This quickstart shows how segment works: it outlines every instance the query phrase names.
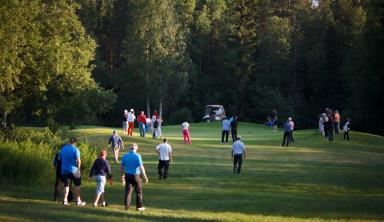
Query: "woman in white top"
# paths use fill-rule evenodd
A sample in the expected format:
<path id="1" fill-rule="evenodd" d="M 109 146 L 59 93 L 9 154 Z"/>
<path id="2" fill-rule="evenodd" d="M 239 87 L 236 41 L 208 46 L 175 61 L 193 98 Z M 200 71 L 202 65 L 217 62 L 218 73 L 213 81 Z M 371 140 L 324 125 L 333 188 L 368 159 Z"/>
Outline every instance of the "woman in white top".
<path id="1" fill-rule="evenodd" d="M 186 121 L 181 124 L 182 128 L 182 131 L 184 139 L 184 140 L 185 145 L 188 141 L 188 144 L 191 144 L 190 134 L 189 130 L 190 128 L 190 124 Z"/>
<path id="2" fill-rule="evenodd" d="M 134 122 L 136 118 L 135 114 L 134 116 L 134 111 L 132 108 L 128 114 L 127 120 L 128 122 L 128 135 L 131 136 L 132 136 L 134 127 Z"/>
<path id="3" fill-rule="evenodd" d="M 162 136 L 162 132 L 161 129 L 162 121 L 159 116 L 154 122 L 153 125 L 154 130 L 153 137 L 154 139 L 159 138 L 163 137 Z"/>

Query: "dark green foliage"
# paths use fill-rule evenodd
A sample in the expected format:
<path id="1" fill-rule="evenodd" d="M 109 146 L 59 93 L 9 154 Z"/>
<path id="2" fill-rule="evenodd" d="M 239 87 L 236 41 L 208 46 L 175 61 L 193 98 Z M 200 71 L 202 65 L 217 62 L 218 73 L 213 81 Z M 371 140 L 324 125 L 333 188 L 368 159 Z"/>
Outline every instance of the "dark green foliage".
<path id="1" fill-rule="evenodd" d="M 167 118 L 167 123 L 174 124 L 180 124 L 186 121 L 190 123 L 194 122 L 193 116 L 191 110 L 187 108 L 182 108 L 180 109 L 175 111 L 171 113 L 171 114 L 168 120 Z"/>

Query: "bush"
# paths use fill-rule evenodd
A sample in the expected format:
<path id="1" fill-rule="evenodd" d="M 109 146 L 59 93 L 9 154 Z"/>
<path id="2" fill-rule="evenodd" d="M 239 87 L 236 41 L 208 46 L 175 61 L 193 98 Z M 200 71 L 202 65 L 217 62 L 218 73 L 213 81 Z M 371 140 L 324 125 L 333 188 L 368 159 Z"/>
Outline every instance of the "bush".
<path id="1" fill-rule="evenodd" d="M 19 182 L 25 183 L 34 182 L 45 181 L 49 178 L 52 178 L 54 171 L 52 165 L 52 161 L 54 154 L 54 150 L 47 144 L 42 143 L 36 144 L 29 140 L 19 142 L 7 142 L 0 144 L 0 180 L 4 181 L 8 183 Z"/>
<path id="2" fill-rule="evenodd" d="M 176 111 L 171 114 L 168 121 L 167 122 L 171 124 L 179 124 L 185 121 L 191 122 L 190 123 L 194 121 L 193 118 L 192 111 L 187 108 L 183 108 L 181 109 Z"/>
<path id="3" fill-rule="evenodd" d="M 12 131 L 12 135 L 11 140 L 14 141 L 19 142 L 26 141 L 30 140 L 33 143 L 38 144 L 43 143 L 48 145 L 52 148 L 58 149 L 63 143 L 62 139 L 56 134 L 51 131 L 47 128 L 45 128 L 41 130 L 32 129 L 28 128 L 17 128 Z"/>
<path id="4" fill-rule="evenodd" d="M 90 168 L 91 168 L 94 161 L 97 157 L 97 155 L 96 148 L 92 146 L 85 142 L 79 142 L 77 148 L 78 146 L 81 156 L 81 168 L 82 176 L 85 177 L 88 175 Z"/>

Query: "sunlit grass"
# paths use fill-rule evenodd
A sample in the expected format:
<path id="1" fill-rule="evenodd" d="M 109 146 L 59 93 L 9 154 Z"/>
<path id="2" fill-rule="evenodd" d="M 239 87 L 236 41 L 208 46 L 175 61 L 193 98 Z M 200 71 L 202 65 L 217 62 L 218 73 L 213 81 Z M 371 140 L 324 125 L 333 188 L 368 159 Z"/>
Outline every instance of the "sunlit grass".
<path id="1" fill-rule="evenodd" d="M 162 181 L 157 180 L 157 155 L 154 149 L 160 141 L 151 139 L 149 134 L 145 140 L 137 136 L 137 129 L 134 137 L 121 136 L 127 146 L 133 142 L 138 143 L 151 183 L 144 186 L 144 202 L 148 210 L 140 214 L 134 210 L 126 211 L 122 209 L 124 190 L 116 175 L 113 186 L 106 187 L 106 196 L 112 206 L 105 208 L 78 208 L 73 206 L 66 208 L 57 203 L 50 201 L 52 194 L 51 185 L 35 186 L 1 186 L 0 191 L 0 221 L 158 221 L 325 221 L 364 221 L 384 219 L 384 137 L 354 132 L 351 133 L 352 142 L 344 142 L 341 135 L 337 135 L 335 143 L 329 143 L 314 130 L 295 131 L 295 144 L 287 149 L 281 147 L 282 132 L 272 133 L 270 127 L 246 123 L 240 123 L 239 133 L 247 146 L 247 157 L 244 163 L 242 175 L 233 175 L 230 154 L 230 145 L 220 145 L 220 125 L 216 123 L 210 124 L 203 123 L 191 125 L 192 145 L 183 145 L 180 126 L 163 126 L 163 136 L 169 139 L 174 151 L 174 162 L 171 166 L 169 179 Z M 99 149 L 107 147 L 108 138 L 114 128 L 84 126 L 69 132 L 94 145 Z M 84 176 L 82 195 L 87 202 L 91 202 L 94 194 L 95 183 Z M 113 164 L 113 170 L 117 176 L 118 166 Z"/>

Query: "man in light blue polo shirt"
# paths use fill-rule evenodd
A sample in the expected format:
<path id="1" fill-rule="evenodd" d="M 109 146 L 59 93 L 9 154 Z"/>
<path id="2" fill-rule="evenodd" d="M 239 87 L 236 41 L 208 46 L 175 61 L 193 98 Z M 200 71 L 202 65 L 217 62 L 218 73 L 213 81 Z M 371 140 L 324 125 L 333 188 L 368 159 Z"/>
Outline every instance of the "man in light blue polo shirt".
<path id="1" fill-rule="evenodd" d="M 231 126 L 231 122 L 226 118 L 224 118 L 222 122 L 222 134 L 221 143 L 224 144 L 224 136 L 225 138 L 225 142 L 227 145 L 228 141 L 229 131 Z"/>
<path id="2" fill-rule="evenodd" d="M 77 199 L 76 205 L 83 206 L 87 203 L 81 201 L 80 195 L 81 177 L 80 167 L 81 165 L 80 153 L 78 149 L 75 145 L 76 145 L 77 139 L 75 138 L 71 138 L 68 144 L 64 146 L 61 150 L 60 154 L 61 162 L 61 170 L 64 186 L 64 196 L 63 205 L 69 205 L 68 202 L 69 186 L 72 180 L 73 184 L 74 183 L 76 191 L 76 201 Z"/>
<path id="3" fill-rule="evenodd" d="M 136 197 L 136 209 L 139 211 L 144 211 L 146 207 L 143 207 L 142 198 L 142 182 L 140 176 L 142 174 L 146 183 L 148 183 L 148 179 L 145 170 L 142 160 L 141 156 L 137 153 L 138 147 L 136 143 L 133 143 L 130 148 L 130 152 L 124 155 L 122 158 L 120 169 L 122 176 L 125 180 L 125 209 L 128 210 L 130 205 L 131 198 L 132 192 L 132 187 L 136 188 L 135 189 Z"/>

